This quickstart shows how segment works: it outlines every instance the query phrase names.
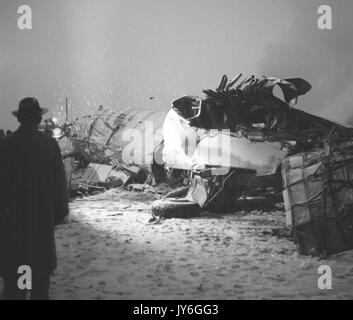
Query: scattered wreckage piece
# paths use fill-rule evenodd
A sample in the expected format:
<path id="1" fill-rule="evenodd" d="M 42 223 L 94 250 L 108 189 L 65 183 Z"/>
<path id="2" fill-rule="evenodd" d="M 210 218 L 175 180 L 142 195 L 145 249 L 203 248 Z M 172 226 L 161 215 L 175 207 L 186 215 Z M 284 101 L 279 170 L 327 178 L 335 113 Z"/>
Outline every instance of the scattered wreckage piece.
<path id="1" fill-rule="evenodd" d="M 76 167 L 76 163 L 74 158 L 72 157 L 67 157 L 63 159 L 64 163 L 65 172 L 66 176 L 67 185 L 67 189 L 69 197 L 70 197 L 72 189 L 72 180 L 73 172 L 75 171 Z"/>
<path id="2" fill-rule="evenodd" d="M 132 183 L 127 186 L 127 190 L 132 191 L 138 192 L 151 193 L 156 193 L 156 189 L 150 185 L 145 183 Z"/>
<path id="3" fill-rule="evenodd" d="M 197 202 L 202 209 L 215 213 L 229 212 L 234 210 L 236 201 L 242 194 L 245 188 L 247 188 L 249 183 L 256 173 L 255 170 L 247 169 L 230 169 L 226 174 L 224 170 L 214 168 L 203 170 L 199 172 L 195 172 L 193 178 L 192 183 L 187 194 L 187 198 L 191 201 Z"/>
<path id="4" fill-rule="evenodd" d="M 188 218 L 197 217 L 201 215 L 202 210 L 197 202 L 190 201 L 184 198 L 168 198 L 161 200 L 156 200 L 152 205 L 152 215 L 167 219 L 176 218 Z"/>
<path id="5" fill-rule="evenodd" d="M 85 171 L 84 175 L 82 177 L 82 182 L 88 185 L 96 185 L 106 183 L 110 175 L 113 170 L 113 166 L 109 165 L 106 165 L 91 163 Z"/>
<path id="6" fill-rule="evenodd" d="M 282 171 L 285 190 L 284 195 L 287 220 L 287 225 L 291 227 L 300 253 L 308 255 L 325 255 L 353 249 L 353 141 L 339 143 L 323 149 L 319 149 L 294 155 L 285 159 L 282 167 Z"/>
<path id="7" fill-rule="evenodd" d="M 60 137 L 58 143 L 64 163 L 66 177 L 68 194 L 69 196 L 71 195 L 72 185 L 72 177 L 74 172 L 76 168 L 76 165 L 74 157 L 75 153 L 75 149 L 71 139 L 67 136 L 63 135 L 65 136 Z"/>
<path id="8" fill-rule="evenodd" d="M 223 170 L 218 170 L 214 168 L 205 170 L 193 174 L 191 185 L 188 190 L 180 189 L 172 195 L 175 196 L 178 192 L 181 195 L 186 194 L 183 198 L 175 198 L 168 196 L 161 200 L 157 201 L 153 205 L 152 212 L 156 215 L 166 218 L 179 218 L 194 217 L 198 215 L 204 210 L 214 213 L 228 212 L 233 210 L 237 199 L 256 172 L 252 170 L 231 169 L 226 175 Z"/>
<path id="9" fill-rule="evenodd" d="M 192 180 L 192 185 L 187 188 L 179 188 L 170 193 L 166 195 L 163 199 L 155 201 L 152 205 L 152 215 L 167 219 L 174 218 L 190 218 L 194 217 L 199 216 L 203 209 L 202 209 L 207 200 L 208 194 L 208 181 L 205 179 L 203 179 L 199 176 L 195 176 Z"/>
<path id="10" fill-rule="evenodd" d="M 80 178 L 76 182 L 76 189 L 81 189 L 87 192 L 97 190 L 105 191 L 104 190 L 126 186 L 130 182 L 140 183 L 145 182 L 146 176 L 142 169 L 134 166 L 118 165 L 107 165 L 94 163 L 90 163 L 84 171 Z"/>

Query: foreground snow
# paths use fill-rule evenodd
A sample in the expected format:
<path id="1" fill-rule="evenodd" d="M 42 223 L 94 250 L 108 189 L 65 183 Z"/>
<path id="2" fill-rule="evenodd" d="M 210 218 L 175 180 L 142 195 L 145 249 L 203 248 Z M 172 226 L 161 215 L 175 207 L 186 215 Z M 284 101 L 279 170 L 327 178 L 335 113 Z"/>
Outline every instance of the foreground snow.
<path id="1" fill-rule="evenodd" d="M 299 256 L 293 243 L 286 239 L 273 236 L 271 230 L 283 226 L 285 218 L 281 210 L 264 213 L 258 211 L 250 212 L 239 212 L 227 215 L 218 216 L 207 214 L 199 218 L 187 220 L 175 219 L 151 223 L 150 205 L 153 197 L 144 193 L 111 190 L 103 194 L 74 201 L 71 205 L 70 223 L 59 227 L 57 231 L 57 242 L 59 261 L 59 266 L 52 280 L 51 299 L 308 299 L 353 299 L 353 251 L 337 255 L 323 261 L 308 257 Z M 329 265 L 333 272 L 333 290 L 323 291 L 318 289 L 317 282 L 319 277 L 318 268 L 322 264 Z"/>

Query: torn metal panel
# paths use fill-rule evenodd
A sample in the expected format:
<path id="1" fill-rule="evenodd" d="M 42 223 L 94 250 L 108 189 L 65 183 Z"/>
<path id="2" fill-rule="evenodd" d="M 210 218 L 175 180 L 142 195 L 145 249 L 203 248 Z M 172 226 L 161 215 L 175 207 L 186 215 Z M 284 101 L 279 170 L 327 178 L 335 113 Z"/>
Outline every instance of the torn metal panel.
<path id="1" fill-rule="evenodd" d="M 333 127 L 341 134 L 351 134 L 352 128 L 318 117 L 297 109 L 289 102 L 308 92 L 311 88 L 310 84 L 304 80 L 299 78 L 288 79 L 268 78 L 258 79 L 253 76 L 240 82 L 239 75 L 235 79 L 227 84 L 221 83 L 217 90 L 205 90 L 206 98 L 202 99 L 192 96 L 181 98 L 173 102 L 173 109 L 192 126 L 207 129 L 219 129 L 228 128 L 234 132 L 241 130 L 251 130 L 262 124 L 262 131 L 268 139 L 292 139 L 306 143 L 316 137 L 326 136 Z M 273 90 L 277 86 L 283 91 L 284 101 L 275 96 Z M 225 76 L 222 81 L 228 80 Z"/>
<path id="2" fill-rule="evenodd" d="M 186 199 L 190 201 L 194 201 L 194 202 L 198 203 L 201 208 L 204 208 L 205 204 L 206 204 L 209 197 L 210 187 L 209 188 L 209 183 L 207 179 L 204 179 L 199 176 L 195 176 L 192 181 L 192 183 L 187 194 Z"/>
<path id="3" fill-rule="evenodd" d="M 99 164 L 91 163 L 86 170 L 82 178 L 82 182 L 86 183 L 88 185 L 92 185 L 106 182 L 110 174 L 113 169 L 113 166 Z"/>
<path id="4" fill-rule="evenodd" d="M 124 166 L 120 167 L 113 166 L 109 165 L 104 165 L 95 163 L 91 163 L 87 168 L 82 176 L 79 180 L 80 184 L 88 187 L 95 186 L 101 186 L 105 188 L 113 188 L 118 187 L 124 185 L 129 181 L 133 179 L 138 182 L 141 177 L 140 172 L 134 168 L 129 168 Z M 142 179 L 143 181 L 147 178 L 143 175 Z"/>
<path id="5" fill-rule="evenodd" d="M 264 77 L 263 82 L 259 81 L 259 86 L 262 86 L 261 89 L 266 91 L 273 96 L 275 87 L 278 86 L 283 91 L 284 101 L 288 103 L 295 99 L 296 99 L 300 96 L 304 95 L 311 90 L 312 86 L 308 82 L 301 78 L 283 79 L 268 77 Z"/>
<path id="6" fill-rule="evenodd" d="M 73 127 L 72 134 L 77 143 L 81 146 L 80 152 L 84 152 L 93 159 L 99 162 L 108 162 L 109 160 L 115 163 L 122 163 L 151 166 L 153 162 L 153 154 L 154 150 L 163 140 L 161 129 L 166 113 L 167 112 L 152 110 L 121 110 L 113 111 L 108 109 L 100 108 L 97 113 L 92 116 L 87 116 L 77 120 Z M 141 137 L 142 147 L 138 147 L 134 148 L 132 153 L 126 153 L 123 160 L 123 149 L 133 142 L 135 137 L 133 130 Z"/>
<path id="7" fill-rule="evenodd" d="M 124 122 L 110 140 L 108 146 L 113 150 L 117 150 L 118 147 L 122 150 L 135 141 L 132 139 L 127 139 L 125 135 L 127 129 L 134 129 L 141 135 L 142 141 L 141 148 L 134 148 L 134 152 L 133 156 L 128 155 L 123 159 L 123 163 L 141 165 L 152 165 L 153 161 L 153 153 L 156 148 L 163 140 L 162 130 L 161 129 L 166 113 L 161 111 L 139 110 L 135 113 L 129 114 L 129 118 Z"/>
<path id="8" fill-rule="evenodd" d="M 75 153 L 75 148 L 73 142 L 69 137 L 65 136 L 58 141 L 58 144 L 61 151 L 61 154 L 64 159 L 71 156 Z"/>
<path id="9" fill-rule="evenodd" d="M 281 143 L 277 142 L 254 142 L 244 138 L 237 137 L 220 132 L 219 134 L 213 136 L 208 134 L 202 137 L 192 157 L 192 168 L 204 168 L 208 166 L 229 168 L 248 169 L 256 170 L 258 175 L 267 175 L 274 174 L 285 156 L 287 155 L 288 151 L 284 149 Z"/>

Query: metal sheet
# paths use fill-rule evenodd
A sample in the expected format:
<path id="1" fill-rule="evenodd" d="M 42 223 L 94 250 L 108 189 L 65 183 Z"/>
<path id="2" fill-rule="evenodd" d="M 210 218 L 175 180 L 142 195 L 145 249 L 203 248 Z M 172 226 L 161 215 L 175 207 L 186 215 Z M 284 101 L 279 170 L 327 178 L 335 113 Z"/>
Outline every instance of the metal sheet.
<path id="1" fill-rule="evenodd" d="M 136 109 L 127 110 L 122 108 L 117 110 L 102 109 L 92 116 L 87 116 L 77 120 L 73 128 L 73 132 L 76 136 L 76 140 L 91 146 L 95 150 L 106 150 L 106 153 L 116 162 L 122 162 L 130 164 L 143 165 L 151 165 L 153 160 L 153 151 L 163 140 L 162 127 L 167 111 Z M 136 146 L 131 154 L 125 152 L 123 160 L 123 154 L 124 148 L 131 147 L 137 134 L 142 143 L 136 143 Z M 132 129 L 136 135 L 132 133 Z"/>

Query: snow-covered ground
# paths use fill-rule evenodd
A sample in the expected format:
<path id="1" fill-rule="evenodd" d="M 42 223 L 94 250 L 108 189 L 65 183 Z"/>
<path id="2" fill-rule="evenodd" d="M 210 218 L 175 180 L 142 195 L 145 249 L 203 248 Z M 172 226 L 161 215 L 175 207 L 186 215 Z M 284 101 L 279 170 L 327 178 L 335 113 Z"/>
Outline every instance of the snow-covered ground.
<path id="1" fill-rule="evenodd" d="M 247 212 L 243 211 L 219 216 L 205 213 L 202 217 L 187 220 L 175 219 L 151 222 L 150 205 L 154 197 L 145 193 L 111 190 L 102 194 L 77 200 L 71 203 L 70 223 L 57 228 L 57 243 L 59 266 L 52 280 L 51 299 L 353 299 L 353 251 L 336 255 L 322 261 L 317 259 L 298 255 L 294 244 L 287 239 L 273 236 L 271 229 L 283 227 L 285 218 L 282 210 L 273 211 L 264 213 L 260 211 Z M 318 267 L 324 264 L 332 268 L 333 275 L 332 290 L 318 290 Z"/>

